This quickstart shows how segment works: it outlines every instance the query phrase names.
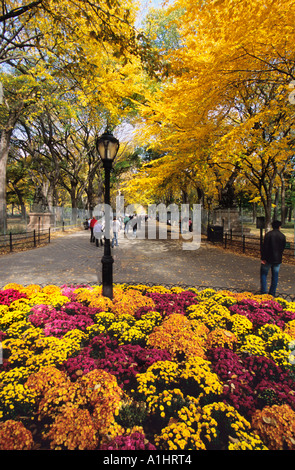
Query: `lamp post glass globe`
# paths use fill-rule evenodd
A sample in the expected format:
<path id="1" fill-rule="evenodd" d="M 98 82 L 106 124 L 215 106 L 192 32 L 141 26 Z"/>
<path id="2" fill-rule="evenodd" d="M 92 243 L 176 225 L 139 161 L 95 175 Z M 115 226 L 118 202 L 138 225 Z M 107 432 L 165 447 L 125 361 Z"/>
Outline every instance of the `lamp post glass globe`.
<path id="1" fill-rule="evenodd" d="M 118 151 L 119 147 L 119 142 L 112 134 L 107 131 L 97 140 L 96 147 L 97 145 L 97 150 L 99 154 L 102 161 L 108 160 L 109 161 L 113 161 Z"/>

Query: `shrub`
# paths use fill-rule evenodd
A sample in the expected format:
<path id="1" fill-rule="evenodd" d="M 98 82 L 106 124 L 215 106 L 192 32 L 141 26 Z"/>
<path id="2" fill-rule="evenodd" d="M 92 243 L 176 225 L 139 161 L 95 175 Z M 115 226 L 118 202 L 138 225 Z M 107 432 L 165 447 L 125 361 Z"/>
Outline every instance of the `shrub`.
<path id="1" fill-rule="evenodd" d="M 156 450 L 155 446 L 148 442 L 144 434 L 139 432 L 132 432 L 132 433 L 125 435 L 118 436 L 112 440 L 108 443 L 102 444 L 100 447 L 101 450 Z"/>
<path id="2" fill-rule="evenodd" d="M 21 422 L 12 420 L 7 420 L 7 421 L 0 423 L 0 450 L 20 451 L 21 450 L 32 450 L 34 443 L 32 434 Z"/>
<path id="3" fill-rule="evenodd" d="M 204 358 L 204 354 L 207 328 L 203 326 L 203 329 L 198 329 L 192 324 L 188 318 L 180 314 L 172 314 L 159 326 L 154 328 L 153 332 L 149 335 L 147 344 L 152 347 L 168 351 L 173 359 L 181 359 L 196 355 Z"/>
<path id="4" fill-rule="evenodd" d="M 223 450 L 294 449 L 294 399 L 295 303 L 249 293 L 234 294 L 227 291 L 217 292 L 210 288 L 199 292 L 195 289 L 115 285 L 113 300 L 103 297 L 101 286 L 23 286 L 12 283 L 0 290 L 0 339 L 3 350 L 3 362 L 0 369 L 0 447 L 25 449 L 96 449 Z M 33 417 L 36 421 L 24 428 L 23 423 L 29 423 Z M 35 445 L 29 432 L 34 432 Z M 15 436 L 13 444 L 10 436 Z"/>
<path id="5" fill-rule="evenodd" d="M 15 289 L 3 289 L 5 290 L 0 290 L 0 305 L 5 305 L 10 306 L 12 302 L 23 298 L 27 298 L 26 294 L 22 293 Z"/>
<path id="6" fill-rule="evenodd" d="M 97 448 L 98 444 L 98 436 L 89 412 L 87 409 L 81 409 L 70 405 L 63 407 L 63 412 L 56 417 L 48 432 L 44 436 L 45 439 L 49 440 L 51 449 L 56 450 L 93 450 Z"/>
<path id="7" fill-rule="evenodd" d="M 252 417 L 252 425 L 253 427 L 261 437 L 270 450 L 295 450 L 295 413 L 288 405 L 284 404 L 285 405 L 274 405 L 271 407 L 266 407 L 262 410 L 257 410 Z"/>

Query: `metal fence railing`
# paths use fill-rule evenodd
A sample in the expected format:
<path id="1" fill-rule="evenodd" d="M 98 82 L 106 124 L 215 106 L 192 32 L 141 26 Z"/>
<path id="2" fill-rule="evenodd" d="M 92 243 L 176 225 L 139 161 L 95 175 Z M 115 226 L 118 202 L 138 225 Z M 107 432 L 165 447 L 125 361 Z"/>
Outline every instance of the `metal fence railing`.
<path id="1" fill-rule="evenodd" d="M 33 231 L 22 233 L 9 233 L 4 235 L 0 235 L 0 253 L 4 253 L 16 251 L 20 249 L 27 249 L 36 247 L 45 244 L 50 243 L 50 227 L 48 230 L 38 231 L 35 230 Z"/>
<path id="2" fill-rule="evenodd" d="M 245 254 L 254 255 L 260 257 L 261 247 L 262 242 L 264 238 L 251 235 L 241 234 L 230 231 L 224 233 L 223 238 L 221 241 L 225 249 L 236 249 L 234 250 Z M 283 255 L 283 261 L 290 262 L 295 264 L 295 246 L 294 242 L 287 241 L 285 249 Z"/>

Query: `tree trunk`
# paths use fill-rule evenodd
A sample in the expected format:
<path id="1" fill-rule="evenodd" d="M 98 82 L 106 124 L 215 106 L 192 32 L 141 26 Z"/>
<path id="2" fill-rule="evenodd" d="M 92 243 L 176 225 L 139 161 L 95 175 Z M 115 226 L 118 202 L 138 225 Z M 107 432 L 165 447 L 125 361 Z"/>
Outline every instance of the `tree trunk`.
<path id="1" fill-rule="evenodd" d="M 182 200 L 183 204 L 187 204 L 188 202 L 188 194 L 186 190 L 184 189 L 180 190 L 182 191 Z"/>
<path id="2" fill-rule="evenodd" d="M 10 140 L 13 128 L 8 125 L 7 128 L 9 129 L 2 129 L 0 141 L 0 232 L 4 232 L 6 229 L 7 220 L 6 207 L 6 172 Z"/>
<path id="3" fill-rule="evenodd" d="M 257 214 L 257 204 L 255 203 L 253 203 L 252 208 L 252 222 L 254 223 L 256 222 Z"/>
<path id="4" fill-rule="evenodd" d="M 71 202 L 72 211 L 71 222 L 72 224 L 76 225 L 77 221 L 78 206 L 77 189 L 77 184 L 76 184 L 73 182 L 71 182 L 71 192 L 70 190 Z"/>
<path id="5" fill-rule="evenodd" d="M 89 183 L 85 190 L 87 197 L 86 207 L 90 212 L 91 217 L 92 217 L 93 211 L 95 205 L 94 198 L 94 194 L 92 181 L 89 181 Z"/>
<path id="6" fill-rule="evenodd" d="M 279 204 L 279 189 L 276 190 L 275 199 L 274 216 L 274 220 L 277 220 L 278 218 L 279 210 L 278 212 Z"/>
<path id="7" fill-rule="evenodd" d="M 21 191 L 18 190 L 17 184 L 13 184 L 13 188 L 15 193 L 16 193 L 17 197 L 18 198 L 21 209 L 21 218 L 24 222 L 26 218 L 26 210 L 25 205 Z"/>
<path id="8" fill-rule="evenodd" d="M 286 207 L 286 195 L 285 182 L 284 178 L 282 178 L 281 191 L 281 218 L 282 226 L 284 226 L 286 221 L 287 212 Z"/>
<path id="9" fill-rule="evenodd" d="M 271 231 L 271 219 L 272 205 L 272 201 L 271 194 L 269 195 L 267 195 L 267 197 L 265 201 L 264 200 L 265 218 L 265 229 L 267 233 L 270 229 Z"/>
<path id="10" fill-rule="evenodd" d="M 6 178 L 7 164 L 9 149 L 10 141 L 13 130 L 20 115 L 24 107 L 23 103 L 21 101 L 17 109 L 8 109 L 9 113 L 7 122 L 3 127 L 1 131 L 0 146 L 0 233 L 6 229 L 7 220 L 7 216 L 6 211 L 7 211 L 6 202 Z"/>

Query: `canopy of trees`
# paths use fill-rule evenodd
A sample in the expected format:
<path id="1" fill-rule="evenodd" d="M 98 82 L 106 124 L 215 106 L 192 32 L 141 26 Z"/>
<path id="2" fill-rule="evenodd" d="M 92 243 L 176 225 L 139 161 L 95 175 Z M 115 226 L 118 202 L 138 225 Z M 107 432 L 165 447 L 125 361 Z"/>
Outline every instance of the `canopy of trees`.
<path id="1" fill-rule="evenodd" d="M 0 142 L 0 218 L 2 229 L 5 224 L 7 185 L 20 196 L 20 187 L 13 176 L 22 172 L 22 188 L 32 185 L 48 204 L 58 204 L 57 185 L 68 193 L 73 207 L 77 206 L 86 195 L 88 208 L 94 205 L 94 190 L 101 193 L 101 172 L 94 145 L 95 137 L 107 127 L 113 128 L 133 113 L 132 97 L 140 93 L 144 74 L 149 68 L 148 43 L 143 41 L 134 26 L 136 10 L 132 2 L 122 2 L 115 0 L 102 2 L 41 0 L 33 2 L 15 1 L 2 1 L 0 59 L 2 64 L 0 78 L 2 89 L 2 101 L 0 107 L 1 137 Z M 26 196 L 34 197 L 31 192 L 26 191 Z M 10 158 L 9 173 L 6 167 Z M 24 178 L 28 184 L 23 185 Z"/>
<path id="2" fill-rule="evenodd" d="M 294 1 L 271 0 L 263 2 L 222 0 L 193 1 L 177 0 L 167 11 L 166 17 L 170 14 L 171 28 L 176 26 L 179 37 L 178 44 L 163 52 L 167 64 L 168 76 L 157 90 L 150 93 L 141 108 L 143 119 L 140 134 L 161 157 L 144 165 L 138 176 L 127 189 L 135 195 L 146 189 L 154 197 L 167 196 L 167 188 L 175 195 L 178 189 L 183 195 L 193 192 L 206 203 L 206 198 L 215 198 L 218 204 L 229 207 L 236 202 L 235 197 L 241 190 L 254 200 L 263 203 L 268 226 L 270 222 L 273 197 L 280 190 L 284 201 L 286 188 L 291 186 L 294 168 L 294 128 L 295 108 L 290 99 L 290 84 L 294 78 L 295 69 L 294 32 Z"/>
<path id="3" fill-rule="evenodd" d="M 0 108 L 1 137 L 0 145 L 0 229 L 4 227 L 7 202 L 18 202 L 24 208 L 27 202 L 34 202 L 40 195 L 48 206 L 70 203 L 74 209 L 81 206 L 91 209 L 102 199 L 103 191 L 102 169 L 95 150 L 95 138 L 107 127 L 118 130 L 130 125 L 137 131 L 125 139 L 113 174 L 114 190 L 120 189 L 128 201 L 143 204 L 151 202 L 199 202 L 231 207 L 241 199 L 256 202 L 263 206 L 268 227 L 271 221 L 273 204 L 280 201 L 282 218 L 286 213 L 288 199 L 294 192 L 294 130 L 295 108 L 292 92 L 295 69 L 294 1 L 268 0 L 264 2 L 223 0 L 176 0 L 158 9 L 151 10 L 140 27 L 135 27 L 138 8 L 133 1 L 105 0 L 99 2 L 76 0 L 5 1 L 0 12 L 1 36 L 0 53 L 2 94 Z"/>

